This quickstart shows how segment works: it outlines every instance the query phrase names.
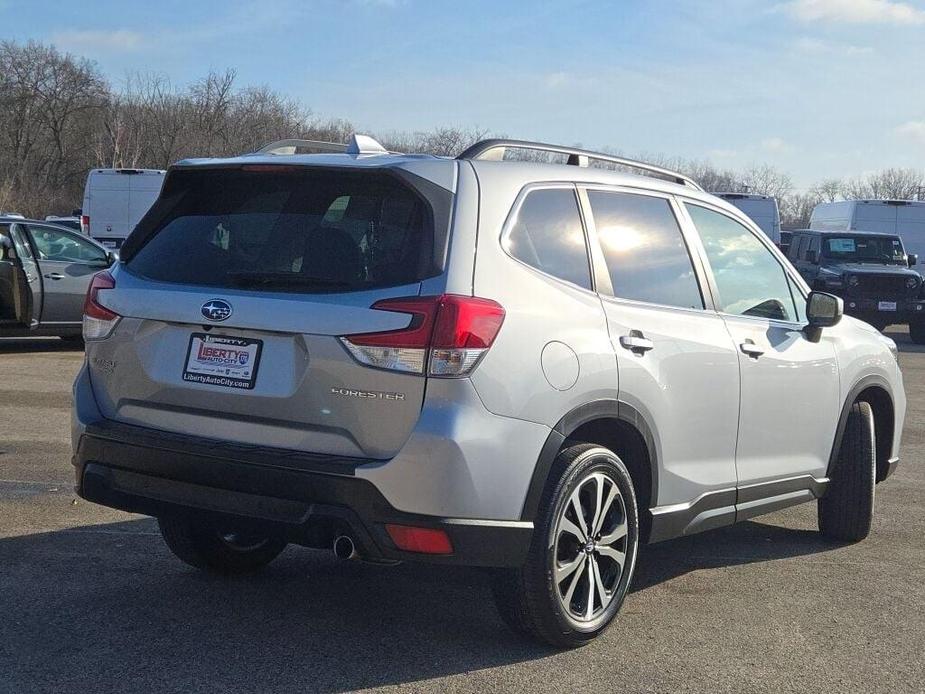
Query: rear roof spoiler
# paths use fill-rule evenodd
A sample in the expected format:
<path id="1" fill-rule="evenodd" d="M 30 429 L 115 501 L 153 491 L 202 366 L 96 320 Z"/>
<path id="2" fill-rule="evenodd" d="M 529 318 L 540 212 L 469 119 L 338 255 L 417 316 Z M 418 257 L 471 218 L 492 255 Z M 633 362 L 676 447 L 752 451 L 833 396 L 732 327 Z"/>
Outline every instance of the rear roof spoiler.
<path id="1" fill-rule="evenodd" d="M 477 142 L 458 155 L 456 159 L 471 160 L 490 160 L 501 161 L 507 149 L 519 149 L 567 155 L 567 164 L 584 167 L 588 166 L 590 160 L 602 161 L 663 176 L 676 183 L 685 185 L 699 191 L 704 191 L 693 179 L 683 174 L 659 166 L 617 156 L 575 148 L 537 142 L 494 138 Z"/>
<path id="2" fill-rule="evenodd" d="M 343 153 L 356 156 L 365 155 L 377 155 L 394 153 L 387 150 L 375 139 L 366 135 L 352 134 L 347 143 L 336 143 L 303 139 L 286 139 L 270 143 L 257 150 L 254 154 L 289 155 L 300 153 Z"/>

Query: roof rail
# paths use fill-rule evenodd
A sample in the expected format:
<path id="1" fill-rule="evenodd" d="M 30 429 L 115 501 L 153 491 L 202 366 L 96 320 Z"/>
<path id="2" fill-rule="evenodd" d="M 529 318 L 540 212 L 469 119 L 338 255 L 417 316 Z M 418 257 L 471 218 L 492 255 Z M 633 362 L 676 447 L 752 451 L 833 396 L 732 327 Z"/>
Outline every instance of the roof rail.
<path id="1" fill-rule="evenodd" d="M 459 159 L 482 160 L 502 160 L 506 149 L 521 149 L 568 155 L 567 164 L 584 167 L 588 166 L 589 160 L 598 160 L 645 171 L 667 177 L 677 183 L 691 187 L 700 191 L 704 190 L 694 180 L 683 174 L 655 165 L 615 156 L 581 149 L 528 141 L 507 139 L 486 139 L 473 144 L 456 157 Z"/>
<path id="2" fill-rule="evenodd" d="M 335 143 L 302 139 L 286 139 L 270 143 L 259 149 L 255 154 L 292 155 L 297 153 L 300 149 L 318 153 L 345 153 L 357 156 L 363 155 L 386 154 L 390 153 L 381 144 L 371 137 L 359 134 L 351 134 L 348 143 Z"/>

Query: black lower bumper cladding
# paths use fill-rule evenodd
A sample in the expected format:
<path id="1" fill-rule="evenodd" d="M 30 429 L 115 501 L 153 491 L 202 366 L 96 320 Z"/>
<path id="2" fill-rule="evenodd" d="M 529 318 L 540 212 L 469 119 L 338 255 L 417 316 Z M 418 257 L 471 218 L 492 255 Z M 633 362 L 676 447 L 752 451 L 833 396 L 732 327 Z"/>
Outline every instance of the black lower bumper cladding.
<path id="1" fill-rule="evenodd" d="M 370 481 L 355 476 L 356 468 L 372 460 L 316 455 L 292 451 L 220 442 L 107 421 L 88 425 L 74 458 L 78 494 L 84 499 L 121 510 L 155 516 L 180 513 L 204 515 L 253 524 L 284 535 L 290 542 L 316 547 L 330 547 L 334 536 L 349 532 L 362 554 L 373 560 L 409 560 L 479 566 L 518 566 L 523 563 L 532 537 L 532 522 L 458 519 L 405 513 L 394 509 Z M 385 530 L 386 523 L 443 529 L 452 541 L 452 555 L 427 555 L 398 550 Z"/>

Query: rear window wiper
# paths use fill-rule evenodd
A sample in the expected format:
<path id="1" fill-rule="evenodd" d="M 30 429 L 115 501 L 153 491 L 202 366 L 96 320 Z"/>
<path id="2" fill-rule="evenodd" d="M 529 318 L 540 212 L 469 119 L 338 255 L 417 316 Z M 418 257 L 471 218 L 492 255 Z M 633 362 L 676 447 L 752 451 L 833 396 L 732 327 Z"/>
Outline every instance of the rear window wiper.
<path id="1" fill-rule="evenodd" d="M 291 272 L 277 272 L 240 271 L 226 273 L 227 279 L 239 286 L 258 286 L 335 287 L 342 288 L 354 286 L 353 284 L 345 281 L 328 278 L 312 276 Z"/>

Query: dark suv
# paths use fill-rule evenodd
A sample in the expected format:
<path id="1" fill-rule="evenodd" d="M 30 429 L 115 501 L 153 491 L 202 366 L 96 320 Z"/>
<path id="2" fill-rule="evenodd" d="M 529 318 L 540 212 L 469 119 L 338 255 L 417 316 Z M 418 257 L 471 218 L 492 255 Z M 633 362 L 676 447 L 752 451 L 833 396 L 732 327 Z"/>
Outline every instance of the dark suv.
<path id="1" fill-rule="evenodd" d="M 923 280 L 920 274 L 910 268 L 918 262 L 915 254 L 906 254 L 901 238 L 896 235 L 854 231 L 829 232 L 814 230 L 794 230 L 788 253 L 790 259 L 812 288 L 836 294 L 844 298 L 845 312 L 868 322 L 880 330 L 891 324 L 908 324 L 913 341 L 925 344 L 925 309 L 920 298 Z"/>

